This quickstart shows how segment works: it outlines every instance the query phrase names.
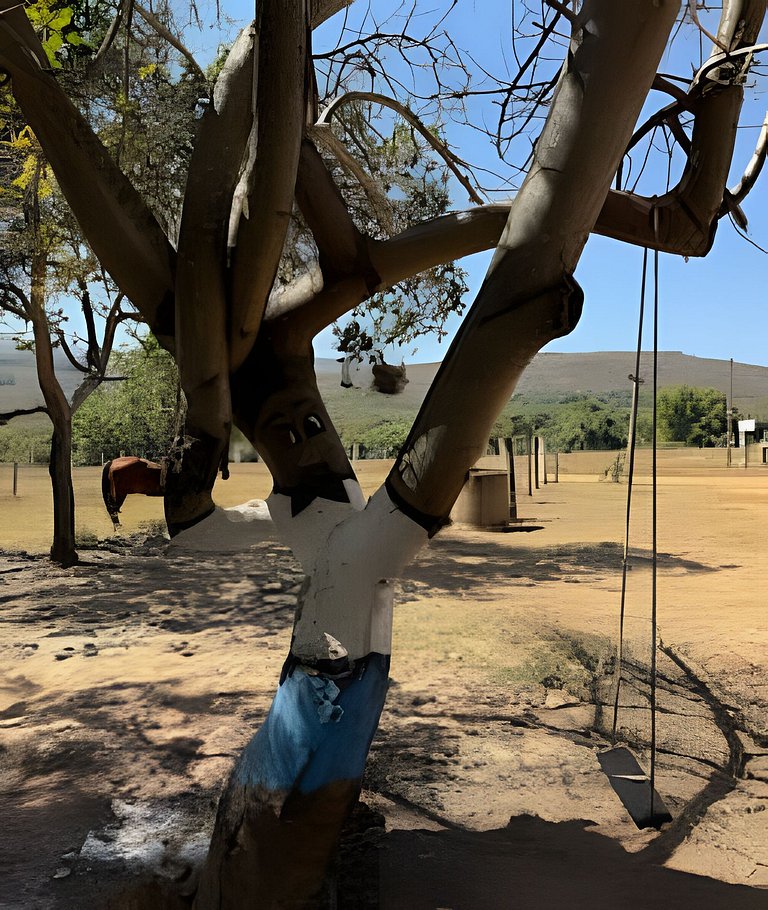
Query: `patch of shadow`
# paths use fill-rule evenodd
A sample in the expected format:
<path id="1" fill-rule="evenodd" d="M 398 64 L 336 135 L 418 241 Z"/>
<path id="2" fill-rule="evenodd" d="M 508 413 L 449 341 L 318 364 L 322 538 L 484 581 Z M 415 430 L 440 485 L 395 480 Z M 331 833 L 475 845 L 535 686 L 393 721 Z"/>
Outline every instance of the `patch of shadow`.
<path id="1" fill-rule="evenodd" d="M 27 703 L 23 701 L 12 703 L 8 708 L 0 712 L 0 719 L 12 719 L 22 717 L 27 713 Z"/>
<path id="2" fill-rule="evenodd" d="M 380 840 L 380 910 L 432 910 L 436 907 L 449 907 L 453 910 L 515 906 L 528 908 L 567 907 L 571 910 L 646 910 L 651 906 L 723 908 L 730 910 L 765 910 L 766 890 L 728 883 L 655 865 L 641 854 L 627 853 L 618 842 L 590 830 L 592 822 L 583 819 L 555 823 L 527 815 L 513 817 L 506 828 L 480 832 L 453 829 L 441 831 L 394 830 Z"/>
<path id="3" fill-rule="evenodd" d="M 435 718 L 427 717 L 407 724 L 383 724 L 378 730 L 371 747 L 364 777 L 363 788 L 376 792 L 396 801 L 401 800 L 418 806 L 422 813 L 443 825 L 453 824 L 440 815 L 444 808 L 435 784 L 442 788 L 447 780 L 459 780 L 462 776 L 459 759 L 460 743 L 463 735 L 460 729 L 449 729 L 435 722 Z M 390 713 L 413 714 L 412 704 L 398 703 L 398 693 L 390 691 L 389 708 Z"/>
<path id="4" fill-rule="evenodd" d="M 200 758 L 200 750 L 204 744 L 204 740 L 194 737 L 180 736 L 167 741 L 155 747 L 160 766 L 164 769 L 183 774 L 185 773 L 189 765 Z"/>
<path id="5" fill-rule="evenodd" d="M 51 906 L 51 877 L 64 865 L 60 858 L 78 850 L 90 829 L 105 824 L 111 816 L 109 800 L 85 792 L 74 782 L 65 788 L 54 786 L 48 781 L 35 780 L 15 793 L 3 808 L 3 821 L 12 836 L 5 838 L 2 863 L 3 873 L 0 877 L 0 905 L 11 910 L 29 910 L 34 907 Z M 73 902 L 69 907 L 84 906 Z"/>
<path id="6" fill-rule="evenodd" d="M 511 579 L 514 584 L 533 584 L 563 581 L 566 576 L 614 573 L 620 576 L 623 559 L 623 546 L 615 542 L 603 542 L 578 546 L 516 547 L 509 538 L 489 535 L 487 539 L 480 541 L 453 536 L 435 537 L 429 547 L 421 552 L 404 574 L 403 580 L 420 583 L 430 590 L 450 592 L 481 592 L 489 583 L 502 584 Z M 657 557 L 659 569 L 695 572 L 714 572 L 720 568 L 661 552 Z M 650 563 L 650 555 L 641 550 L 630 553 L 630 566 L 644 567 Z"/>

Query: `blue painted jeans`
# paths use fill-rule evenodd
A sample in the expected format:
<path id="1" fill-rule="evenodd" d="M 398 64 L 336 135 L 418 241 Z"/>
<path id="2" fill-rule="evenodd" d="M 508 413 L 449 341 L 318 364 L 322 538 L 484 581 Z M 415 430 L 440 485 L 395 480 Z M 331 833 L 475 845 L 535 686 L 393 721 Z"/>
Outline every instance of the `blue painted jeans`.
<path id="1" fill-rule="evenodd" d="M 360 779 L 386 697 L 390 659 L 389 655 L 373 653 L 357 663 L 351 676 L 336 681 L 322 674 L 310 675 L 299 664 L 288 672 L 277 691 L 267 719 L 245 749 L 236 771 L 239 782 L 250 787 L 262 787 L 271 792 L 297 790 L 305 795 L 336 781 Z"/>

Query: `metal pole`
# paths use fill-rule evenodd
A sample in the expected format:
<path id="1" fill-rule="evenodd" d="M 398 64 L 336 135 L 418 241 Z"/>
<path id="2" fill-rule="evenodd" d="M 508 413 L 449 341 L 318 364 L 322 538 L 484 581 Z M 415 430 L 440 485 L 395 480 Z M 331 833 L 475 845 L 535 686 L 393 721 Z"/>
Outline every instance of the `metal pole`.
<path id="1" fill-rule="evenodd" d="M 17 496 L 18 467 L 18 463 L 14 461 L 13 466 L 13 496 Z"/>
<path id="2" fill-rule="evenodd" d="M 733 408 L 733 357 L 730 360 L 730 392 L 727 410 L 727 466 L 731 468 L 732 462 L 732 442 Z"/>
<path id="3" fill-rule="evenodd" d="M 539 438 L 536 434 L 533 439 L 534 447 L 534 475 L 535 487 L 538 491 L 539 487 L 539 454 L 540 450 L 539 445 Z"/>
<path id="4" fill-rule="evenodd" d="M 548 481 L 547 474 L 547 459 L 546 444 L 544 438 L 545 437 L 541 437 L 541 446 L 542 464 L 543 484 L 547 485 Z"/>
<path id="5" fill-rule="evenodd" d="M 557 450 L 555 453 L 555 478 L 554 482 L 559 484 L 559 453 Z"/>

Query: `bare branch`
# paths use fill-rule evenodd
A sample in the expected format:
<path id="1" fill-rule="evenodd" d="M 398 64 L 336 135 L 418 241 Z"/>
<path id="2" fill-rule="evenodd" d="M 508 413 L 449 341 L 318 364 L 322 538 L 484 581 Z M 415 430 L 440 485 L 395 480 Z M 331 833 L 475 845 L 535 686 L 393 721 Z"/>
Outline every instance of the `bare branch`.
<path id="1" fill-rule="evenodd" d="M 565 3 L 559 2 L 559 0 L 545 0 L 546 4 L 568 20 L 573 26 L 577 26 L 579 22 L 578 14 L 571 10 Z"/>
<path id="2" fill-rule="evenodd" d="M 346 147 L 332 132 L 327 124 L 325 127 L 308 129 L 308 134 L 334 155 L 342 168 L 359 183 L 373 209 L 375 216 L 384 232 L 391 235 L 394 231 L 394 224 L 392 208 L 386 195 L 375 179 L 368 174 Z"/>
<path id="3" fill-rule="evenodd" d="M 703 26 L 699 18 L 697 8 L 697 0 L 687 0 L 688 12 L 692 21 L 701 32 L 719 48 L 724 52 L 728 52 L 728 44 L 724 43 L 720 38 L 713 35 Z"/>
<path id="4" fill-rule="evenodd" d="M 582 295 L 571 277 L 631 134 L 633 120 L 640 112 L 676 17 L 675 4 L 650 4 L 642 0 L 587 0 L 584 5 L 587 29 L 601 40 L 572 43 L 529 173 L 511 205 L 510 214 L 483 286 L 440 368 L 386 484 L 390 496 L 397 505 L 432 534 L 445 522 L 466 477 L 466 472 L 487 443 L 488 432 L 527 364 L 544 344 L 571 331 L 579 317 Z"/>
<path id="5" fill-rule="evenodd" d="M 18 409 L 8 412 L 0 412 L 0 421 L 6 422 L 16 417 L 25 416 L 37 413 L 48 413 L 47 407 L 43 406 L 36 406 L 38 407 L 27 409 Z"/>
<path id="6" fill-rule="evenodd" d="M 214 377 L 226 375 L 228 360 L 226 341 L 227 300 L 226 277 L 227 232 L 233 192 L 237 183 L 253 115 L 251 103 L 256 32 L 254 27 L 247 27 L 238 36 L 215 86 L 213 100 L 201 121 L 190 165 L 179 234 L 176 286 L 176 328 L 179 351 L 178 361 L 184 388 L 187 395 L 211 382 Z"/>
<path id="7" fill-rule="evenodd" d="M 459 160 L 442 141 L 438 139 L 412 111 L 398 101 L 377 93 L 353 91 L 349 92 L 334 100 L 327 106 L 320 116 L 316 125 L 321 126 L 329 123 L 334 114 L 342 105 L 356 101 L 367 101 L 381 105 L 395 111 L 413 127 L 443 159 L 453 174 L 467 191 L 471 201 L 481 205 L 486 201 L 477 192 L 468 179 L 462 172 L 458 166 Z"/>
<path id="8" fill-rule="evenodd" d="M 85 374 L 89 374 L 91 372 L 91 368 L 81 363 L 77 358 L 71 348 L 66 338 L 64 331 L 59 329 L 55 333 L 61 348 L 64 352 L 67 358 L 75 369 Z"/>
<path id="9" fill-rule="evenodd" d="M 91 61 L 92 65 L 98 64 L 110 49 L 118 33 L 123 18 L 125 5 L 125 0 L 120 0 L 116 13 L 109 26 L 101 44 L 97 52 Z"/>
<path id="10" fill-rule="evenodd" d="M 337 186 L 314 145 L 308 140 L 303 141 L 300 155 L 296 191 L 296 201 L 313 236 L 319 252 L 324 283 L 367 268 L 371 271 L 365 239 L 355 224 Z M 378 276 L 374 272 L 371 277 L 372 286 L 378 284 Z"/>
<path id="11" fill-rule="evenodd" d="M 231 370 L 237 368 L 255 341 L 279 264 L 292 210 L 299 156 L 307 112 L 307 91 L 310 85 L 307 8 L 304 3 L 285 4 L 280 0 L 264 0 L 259 4 L 261 23 L 254 115 L 257 132 L 258 165 L 247 175 L 248 185 L 247 205 L 243 209 L 237 232 L 237 247 L 232 251 L 229 350 Z"/>
<path id="12" fill-rule="evenodd" d="M 159 36 L 163 38 L 183 56 L 190 64 L 193 70 L 197 73 L 201 80 L 206 81 L 206 77 L 204 72 L 199 65 L 193 55 L 176 36 L 172 34 L 154 14 L 142 6 L 138 3 L 134 2 L 134 8 L 139 14 L 156 32 Z"/>
<path id="13" fill-rule="evenodd" d="M 725 0 L 717 40 L 729 49 L 727 55 L 716 53 L 701 68 L 688 93 L 690 109 L 695 117 L 687 165 L 677 186 L 657 198 L 613 191 L 609 193 L 595 228 L 596 232 L 627 242 L 686 256 L 703 256 L 711 249 L 719 218 L 734 208 L 728 198 L 726 185 L 734 148 L 739 114 L 743 99 L 743 81 L 766 11 L 765 0 L 747 0 L 737 3 Z M 734 212 L 736 219 L 744 220 L 743 213 Z M 717 71 L 717 79 L 708 75 Z"/>
<path id="14" fill-rule="evenodd" d="M 312 29 L 315 29 L 325 21 L 343 9 L 351 5 L 354 0 L 311 0 L 310 5 L 310 24 Z"/>
<path id="15" fill-rule="evenodd" d="M 759 176 L 764 165 L 768 151 L 768 114 L 766 114 L 753 155 L 747 166 L 743 175 L 738 184 L 728 190 L 728 194 L 736 204 L 740 204 L 746 197 L 751 190 Z"/>
<path id="16" fill-rule="evenodd" d="M 384 291 L 401 281 L 436 265 L 496 246 L 509 212 L 509 204 L 480 206 L 468 211 L 449 214 L 413 227 L 386 241 L 368 241 L 369 268 L 378 276 L 378 284 L 372 287 L 364 270 L 352 273 L 320 289 L 310 276 L 304 276 L 271 297 L 265 320 L 272 322 L 291 314 L 292 332 L 308 340 L 376 292 Z"/>

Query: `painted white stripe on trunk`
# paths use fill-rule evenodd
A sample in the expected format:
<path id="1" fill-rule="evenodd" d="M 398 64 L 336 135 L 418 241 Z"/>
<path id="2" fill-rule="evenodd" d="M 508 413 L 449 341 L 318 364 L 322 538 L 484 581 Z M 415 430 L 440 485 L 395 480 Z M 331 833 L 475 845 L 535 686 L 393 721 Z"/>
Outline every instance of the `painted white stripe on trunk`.
<path id="1" fill-rule="evenodd" d="M 342 504 L 319 498 L 295 517 L 290 516 L 290 497 L 272 493 L 267 502 L 281 537 L 293 550 L 310 579 L 297 613 L 293 649 L 295 656 L 308 662 L 328 658 L 328 636 L 340 643 L 352 659 L 358 659 L 372 652 L 391 654 L 393 582 L 428 539 L 426 531 L 399 510 L 382 487 L 361 511 L 354 510 L 351 504 Z"/>

